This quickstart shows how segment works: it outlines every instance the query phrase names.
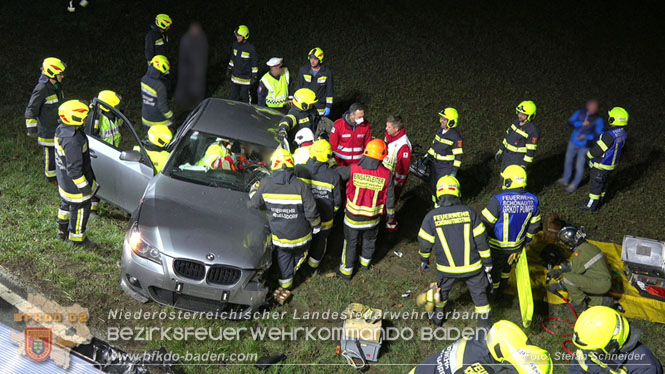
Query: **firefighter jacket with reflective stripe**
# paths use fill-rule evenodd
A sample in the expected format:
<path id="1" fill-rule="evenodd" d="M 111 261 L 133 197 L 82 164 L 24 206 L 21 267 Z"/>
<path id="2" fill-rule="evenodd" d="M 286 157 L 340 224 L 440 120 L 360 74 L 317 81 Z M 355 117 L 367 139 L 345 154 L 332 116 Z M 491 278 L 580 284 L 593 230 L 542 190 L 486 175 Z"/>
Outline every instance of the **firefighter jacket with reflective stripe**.
<path id="1" fill-rule="evenodd" d="M 600 138 L 595 144 L 592 149 L 588 151 L 587 158 L 591 159 L 591 164 L 593 168 L 610 171 L 615 169 L 620 157 L 622 149 L 627 139 L 627 133 L 624 128 L 618 127 L 603 133 Z"/>
<path id="2" fill-rule="evenodd" d="M 94 133 L 100 137 L 103 141 L 116 147 L 119 147 L 121 138 L 120 127 L 123 123 L 122 119 L 118 118 L 113 114 L 109 112 L 106 112 L 100 109 L 99 114 L 95 120 L 94 127 Z"/>
<path id="3" fill-rule="evenodd" d="M 429 147 L 428 153 L 433 159 L 434 170 L 437 177 L 441 177 L 459 169 L 461 166 L 463 155 L 463 140 L 461 135 L 455 128 L 446 130 L 439 128 L 430 148 Z"/>
<path id="4" fill-rule="evenodd" d="M 336 161 L 339 166 L 348 166 L 359 162 L 366 146 L 372 139 L 370 123 L 366 120 L 360 124 L 351 123 L 346 120 L 349 118 L 349 113 L 347 110 L 341 118 L 335 121 L 329 139 Z"/>
<path id="5" fill-rule="evenodd" d="M 524 161 L 524 165 L 528 165 L 532 163 L 540 135 L 540 129 L 532 122 L 528 122 L 520 126 L 519 120 L 515 120 L 506 132 L 503 142 L 503 147 L 506 152 L 511 152 L 519 154 L 523 154 L 522 160 Z"/>
<path id="6" fill-rule="evenodd" d="M 155 145 L 146 140 L 145 139 L 142 143 L 155 169 L 155 173 L 159 173 L 163 168 L 170 154 L 171 153 L 165 150 L 165 149 Z M 134 146 L 133 149 L 135 151 L 140 152 L 140 146 Z"/>
<path id="7" fill-rule="evenodd" d="M 393 216 L 395 213 L 394 187 L 390 171 L 382 165 L 380 161 L 363 156 L 362 160 L 357 164 L 350 166 L 350 175 L 346 187 L 346 208 L 344 221 L 346 225 L 352 228 L 363 230 L 375 227 L 379 222 L 385 208 L 386 212 L 389 217 Z"/>
<path id="8" fill-rule="evenodd" d="M 97 187 L 94 174 L 91 166 L 89 149 L 87 136 L 82 130 L 78 130 L 73 126 L 61 124 L 57 128 L 55 134 L 55 147 L 56 175 L 58 183 L 60 195 L 64 201 L 73 202 L 82 202 L 91 198 L 96 191 Z"/>
<path id="9" fill-rule="evenodd" d="M 259 83 L 257 91 L 258 95 L 258 105 L 265 106 L 272 108 L 283 108 L 288 102 L 291 90 L 291 85 L 290 74 L 288 68 L 283 68 L 283 74 L 276 78 L 269 72 L 263 75 Z"/>
<path id="10" fill-rule="evenodd" d="M 309 186 L 297 178 L 292 170 L 287 169 L 275 171 L 272 176 L 262 179 L 257 190 L 251 197 L 250 205 L 257 208 L 267 207 L 269 215 L 268 219 L 271 232 L 273 245 L 284 248 L 291 248 L 303 246 L 312 240 L 312 228 L 320 227 L 321 222 L 316 203 Z"/>
<path id="11" fill-rule="evenodd" d="M 33 91 L 25 111 L 26 127 L 29 133 L 37 133 L 39 144 L 47 146 L 53 146 L 53 140 L 55 131 L 58 126 L 58 107 L 63 102 L 64 94 L 60 83 L 54 85 L 43 73 Z"/>
<path id="12" fill-rule="evenodd" d="M 334 98 L 333 83 L 333 75 L 331 69 L 329 69 L 327 65 L 321 63 L 321 69 L 317 72 L 313 71 L 310 65 L 303 66 L 300 70 L 298 76 L 298 89 L 303 88 L 308 88 L 315 92 L 317 100 L 316 107 L 319 108 L 332 107 Z"/>
<path id="13" fill-rule="evenodd" d="M 316 133 L 317 126 L 319 119 L 319 115 L 315 110 L 303 111 L 293 105 L 286 116 L 284 116 L 279 124 L 279 131 L 286 131 L 292 134 L 291 140 L 299 130 L 305 128 L 309 128 L 314 133 Z"/>
<path id="14" fill-rule="evenodd" d="M 146 35 L 145 40 L 145 57 L 148 64 L 154 56 L 158 55 L 162 55 L 168 58 L 169 56 L 169 41 L 167 33 L 162 33 L 157 26 L 153 24 L 150 29 Z"/>
<path id="15" fill-rule="evenodd" d="M 252 43 L 245 41 L 239 44 L 237 40 L 233 42 L 232 49 L 232 55 L 228 65 L 231 70 L 231 81 L 236 84 L 245 85 L 250 85 L 252 76 L 258 74 L 258 64 L 257 66 L 258 56 Z"/>
<path id="16" fill-rule="evenodd" d="M 152 66 L 149 66 L 147 72 L 142 78 L 141 83 L 142 103 L 142 123 L 147 126 L 160 125 L 170 126 L 172 122 L 173 113 L 170 109 L 167 90 L 162 73 Z"/>
<path id="17" fill-rule="evenodd" d="M 388 153 L 386 157 L 383 161 L 383 165 L 393 173 L 395 186 L 402 186 L 406 183 L 409 171 L 412 148 L 411 144 L 407 136 L 406 136 L 404 128 L 401 128 L 395 136 L 391 136 L 386 133 L 385 136 L 385 140 L 388 146 Z"/>
<path id="18" fill-rule="evenodd" d="M 521 188 L 506 191 L 492 197 L 489 202 L 487 207 L 482 211 L 482 219 L 490 231 L 489 238 L 489 243 L 492 250 L 519 250 L 524 245 L 529 243 L 537 232 L 541 229 L 542 224 L 538 198 L 534 195 Z"/>
<path id="19" fill-rule="evenodd" d="M 585 241 L 585 242 L 576 247 L 573 254 L 571 262 L 571 273 L 578 274 L 583 274 L 594 279 L 605 280 L 609 280 L 611 277 L 606 257 L 602 251 L 596 246 Z"/>
<path id="20" fill-rule="evenodd" d="M 321 230 L 331 230 L 335 212 L 339 209 L 342 203 L 342 199 L 339 173 L 325 164 L 318 161 L 311 157 L 306 163 L 297 165 L 296 164 L 295 171 L 299 179 L 306 183 L 311 187 L 311 191 L 316 201 L 318 210 L 321 218 Z"/>
<path id="21" fill-rule="evenodd" d="M 421 260 L 428 261 L 431 256 L 432 249 L 434 248 L 437 270 L 447 277 L 467 277 L 482 271 L 483 266 L 491 266 L 490 250 L 487 241 L 487 235 L 485 227 L 477 213 L 471 208 L 462 204 L 458 198 L 445 194 L 439 201 L 439 207 L 432 210 L 425 216 L 418 234 Z"/>

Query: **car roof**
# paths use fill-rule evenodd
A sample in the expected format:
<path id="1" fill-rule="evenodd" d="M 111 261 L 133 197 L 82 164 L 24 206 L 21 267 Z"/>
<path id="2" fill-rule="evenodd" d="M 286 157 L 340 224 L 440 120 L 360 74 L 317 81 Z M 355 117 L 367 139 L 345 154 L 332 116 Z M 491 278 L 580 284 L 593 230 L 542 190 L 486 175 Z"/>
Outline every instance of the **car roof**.
<path id="1" fill-rule="evenodd" d="M 277 131 L 279 122 L 283 116 L 280 112 L 267 108 L 219 98 L 207 98 L 201 104 L 191 128 L 202 132 L 266 146 L 273 147 L 277 144 Z"/>

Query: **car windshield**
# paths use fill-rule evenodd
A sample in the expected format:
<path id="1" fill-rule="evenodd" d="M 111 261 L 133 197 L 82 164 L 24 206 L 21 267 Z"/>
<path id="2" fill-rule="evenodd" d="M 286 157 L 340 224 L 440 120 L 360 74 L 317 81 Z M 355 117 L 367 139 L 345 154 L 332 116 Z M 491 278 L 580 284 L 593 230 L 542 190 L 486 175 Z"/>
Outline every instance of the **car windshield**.
<path id="1" fill-rule="evenodd" d="M 168 165 L 169 169 L 165 174 L 177 179 L 210 186 L 226 188 L 239 191 L 249 192 L 251 186 L 257 181 L 270 174 L 267 164 L 272 151 L 265 146 L 191 130 L 179 143 L 174 152 L 173 158 Z"/>

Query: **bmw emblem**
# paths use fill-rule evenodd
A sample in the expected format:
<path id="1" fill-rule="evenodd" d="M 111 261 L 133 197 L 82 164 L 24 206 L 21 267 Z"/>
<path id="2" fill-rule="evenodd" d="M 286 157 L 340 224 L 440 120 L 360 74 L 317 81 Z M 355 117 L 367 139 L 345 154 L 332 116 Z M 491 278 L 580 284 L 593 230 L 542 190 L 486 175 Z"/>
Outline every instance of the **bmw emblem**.
<path id="1" fill-rule="evenodd" d="M 209 261 L 213 261 L 215 259 L 215 255 L 213 253 L 209 253 L 206 255 L 206 259 Z"/>

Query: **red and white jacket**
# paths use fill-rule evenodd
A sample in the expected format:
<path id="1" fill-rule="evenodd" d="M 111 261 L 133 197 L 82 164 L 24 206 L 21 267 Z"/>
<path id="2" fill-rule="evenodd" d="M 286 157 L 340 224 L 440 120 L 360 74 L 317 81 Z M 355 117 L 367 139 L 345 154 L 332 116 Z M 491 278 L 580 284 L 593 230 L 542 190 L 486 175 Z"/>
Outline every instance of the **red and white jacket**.
<path id="1" fill-rule="evenodd" d="M 339 166 L 350 166 L 359 162 L 363 154 L 366 145 L 372 138 L 370 123 L 366 120 L 360 124 L 351 124 L 346 121 L 348 111 L 341 118 L 335 121 L 334 125 L 329 138 L 336 161 Z"/>
<path id="2" fill-rule="evenodd" d="M 388 153 L 382 164 L 393 173 L 395 186 L 399 188 L 405 185 L 409 173 L 410 161 L 412 153 L 412 146 L 403 128 L 394 136 L 390 136 L 387 132 L 385 135 L 385 140 L 388 146 Z"/>

